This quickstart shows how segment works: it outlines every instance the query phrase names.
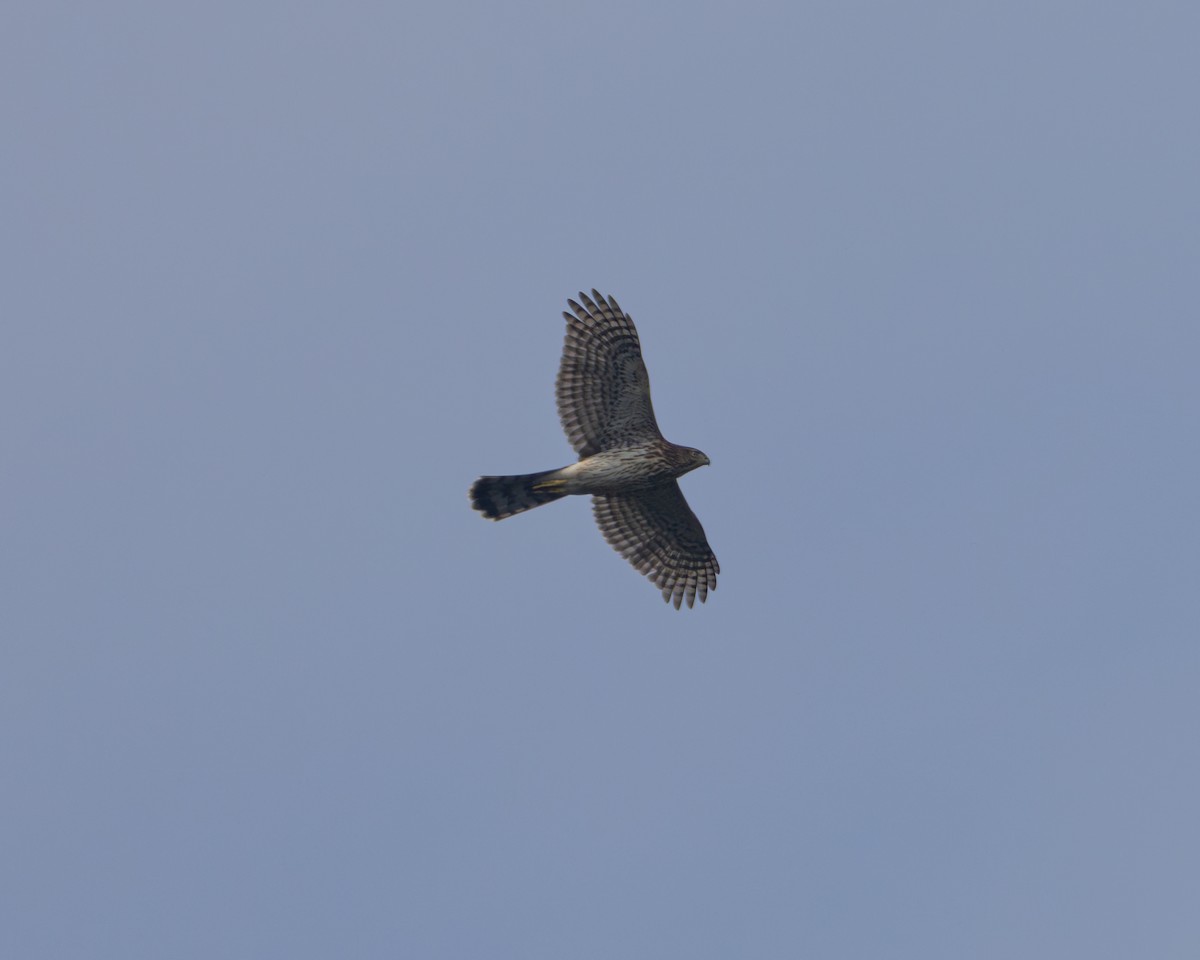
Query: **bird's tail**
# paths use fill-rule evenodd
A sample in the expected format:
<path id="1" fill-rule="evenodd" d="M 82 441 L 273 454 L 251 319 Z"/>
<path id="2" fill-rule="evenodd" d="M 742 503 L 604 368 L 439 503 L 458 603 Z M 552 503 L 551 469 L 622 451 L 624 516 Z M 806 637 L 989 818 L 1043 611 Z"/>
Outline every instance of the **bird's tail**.
<path id="1" fill-rule="evenodd" d="M 527 475 L 507 476 L 485 476 L 478 479 L 470 490 L 471 505 L 488 519 L 500 520 L 561 498 L 567 494 L 562 488 L 564 481 L 555 477 L 559 470 L 552 470 Z"/>

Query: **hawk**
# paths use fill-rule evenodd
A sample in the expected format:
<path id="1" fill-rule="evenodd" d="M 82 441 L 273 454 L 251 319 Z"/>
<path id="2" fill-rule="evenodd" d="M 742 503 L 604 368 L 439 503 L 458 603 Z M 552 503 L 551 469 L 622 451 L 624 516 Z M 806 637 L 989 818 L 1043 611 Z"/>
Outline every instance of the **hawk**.
<path id="1" fill-rule="evenodd" d="M 702 603 L 716 586 L 719 566 L 701 525 L 684 498 L 676 478 L 711 461 L 702 451 L 668 442 L 662 437 L 652 408 L 648 376 L 632 318 L 621 310 L 616 300 L 592 290 L 592 299 L 580 292 L 579 301 L 567 300 L 572 312 L 562 313 L 568 325 L 556 385 L 557 408 L 564 431 L 580 460 L 560 469 L 519 476 L 483 476 L 470 488 L 471 505 L 488 519 L 500 520 L 572 494 L 591 494 L 595 520 L 608 543 L 656 585 L 677 610 L 685 599 L 690 608 L 698 595 Z"/>

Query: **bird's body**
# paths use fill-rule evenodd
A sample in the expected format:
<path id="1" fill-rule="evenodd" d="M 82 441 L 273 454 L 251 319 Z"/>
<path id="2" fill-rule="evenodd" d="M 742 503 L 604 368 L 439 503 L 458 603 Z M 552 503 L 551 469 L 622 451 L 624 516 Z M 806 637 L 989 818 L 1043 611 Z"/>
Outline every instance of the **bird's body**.
<path id="1" fill-rule="evenodd" d="M 529 475 L 498 477 L 481 477 L 473 489 L 472 498 L 476 507 L 490 519 L 501 519 L 565 495 L 606 495 L 638 492 L 658 486 L 709 462 L 708 458 L 699 451 L 659 441 L 653 444 L 645 444 L 600 452 L 558 469 Z M 516 509 L 496 503 L 497 491 L 508 490 L 513 491 L 526 487 L 532 492 L 550 495 Z M 518 498 L 513 501 L 514 506 L 522 501 Z"/>
<path id="2" fill-rule="evenodd" d="M 580 293 L 581 304 L 569 299 L 573 313 L 562 314 L 569 325 L 555 391 L 563 427 L 581 459 L 560 469 L 518 476 L 481 477 L 471 488 L 472 506 L 490 519 L 499 520 L 570 495 L 591 495 L 597 524 L 610 544 L 661 589 L 664 597 L 678 608 L 685 598 L 690 607 L 698 594 L 703 603 L 720 569 L 699 523 L 685 501 L 676 478 L 711 461 L 701 451 L 667 442 L 660 434 L 650 401 L 649 383 L 636 330 L 614 299 L 593 291 L 594 300 Z"/>

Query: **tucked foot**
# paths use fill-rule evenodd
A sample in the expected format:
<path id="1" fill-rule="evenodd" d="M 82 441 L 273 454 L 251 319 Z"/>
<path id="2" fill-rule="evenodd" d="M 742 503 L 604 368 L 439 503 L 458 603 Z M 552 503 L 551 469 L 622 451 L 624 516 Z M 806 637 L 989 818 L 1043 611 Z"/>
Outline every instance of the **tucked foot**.
<path id="1" fill-rule="evenodd" d="M 531 485 L 534 491 L 544 492 L 563 493 L 566 485 L 566 479 L 548 479 L 536 482 Z"/>

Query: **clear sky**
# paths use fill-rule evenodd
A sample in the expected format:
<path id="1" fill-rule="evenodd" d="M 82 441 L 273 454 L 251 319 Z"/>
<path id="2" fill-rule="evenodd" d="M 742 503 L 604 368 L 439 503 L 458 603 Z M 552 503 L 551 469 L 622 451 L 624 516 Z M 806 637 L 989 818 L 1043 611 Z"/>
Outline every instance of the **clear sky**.
<path id="1" fill-rule="evenodd" d="M 1200 378 L 1199 7 L 1189 3 L 229 3 L 12 3 L 0 11 L 0 263 L 0 955 L 15 958 L 822 958 L 1189 958 L 1200 956 Z M 676 612 L 603 542 L 581 497 L 492 525 L 468 509 L 475 476 L 559 467 L 572 459 L 552 401 L 566 298 L 594 286 L 615 295 L 638 323 L 663 433 L 713 459 L 681 482 L 721 562 L 720 587 L 704 607 Z"/>

